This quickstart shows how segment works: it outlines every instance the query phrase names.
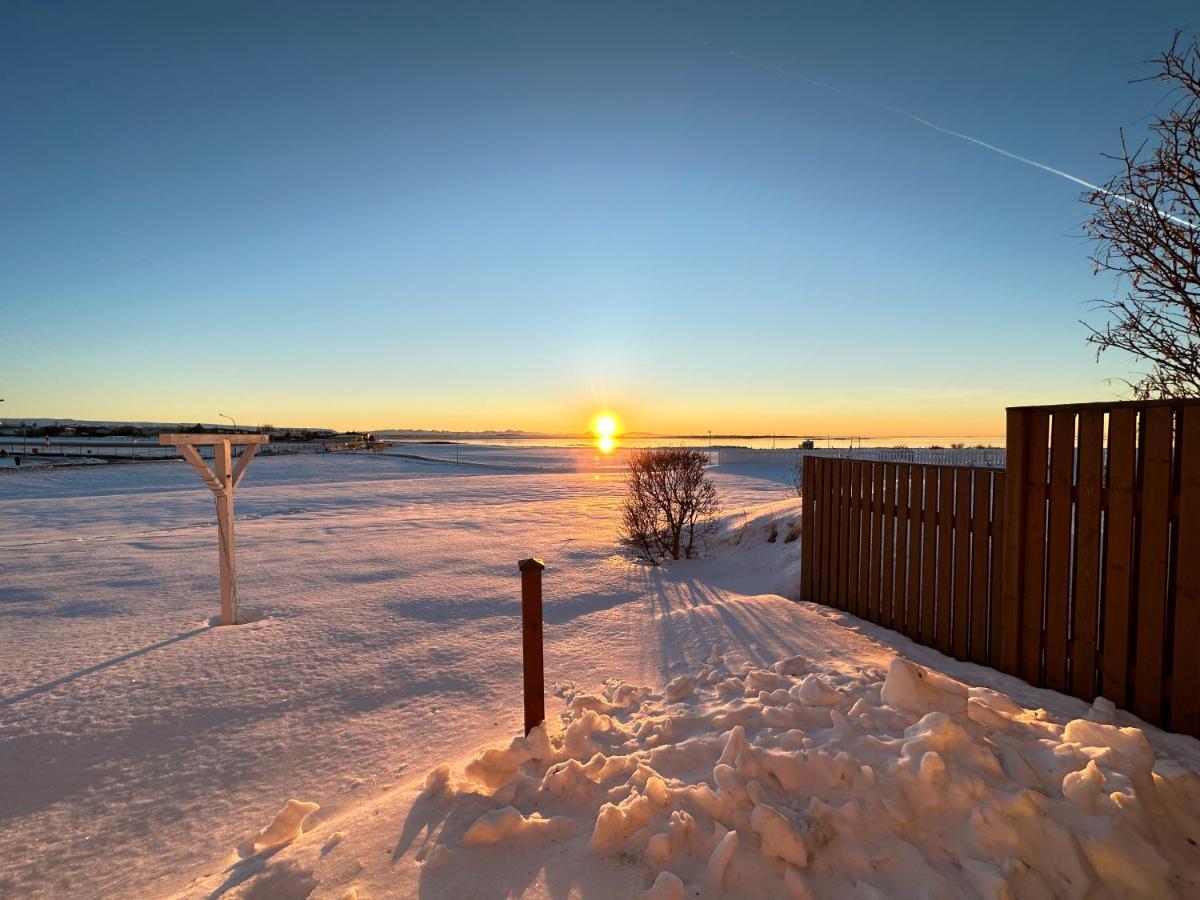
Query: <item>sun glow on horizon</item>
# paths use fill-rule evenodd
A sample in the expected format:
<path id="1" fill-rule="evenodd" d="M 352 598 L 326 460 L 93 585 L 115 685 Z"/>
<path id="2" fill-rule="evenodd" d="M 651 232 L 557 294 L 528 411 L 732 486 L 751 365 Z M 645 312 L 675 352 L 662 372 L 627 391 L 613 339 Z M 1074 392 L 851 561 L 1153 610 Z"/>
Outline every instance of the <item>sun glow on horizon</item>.
<path id="1" fill-rule="evenodd" d="M 596 414 L 591 423 L 590 430 L 596 437 L 596 446 L 603 454 L 609 454 L 616 448 L 616 438 L 620 431 L 620 425 L 617 419 L 611 412 L 601 412 Z"/>

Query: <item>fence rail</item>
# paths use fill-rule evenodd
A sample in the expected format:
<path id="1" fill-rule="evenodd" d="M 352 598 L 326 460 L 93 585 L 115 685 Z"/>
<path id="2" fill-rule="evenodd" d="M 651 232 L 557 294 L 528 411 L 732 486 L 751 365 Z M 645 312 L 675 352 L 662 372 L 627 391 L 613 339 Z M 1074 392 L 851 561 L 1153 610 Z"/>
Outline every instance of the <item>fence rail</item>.
<path id="1" fill-rule="evenodd" d="M 1200 736 L 1200 400 L 1010 408 L 1008 412 L 1006 470 L 810 456 L 804 458 L 805 500 L 802 596 L 861 616 L 956 657 L 987 664 L 1037 685 L 1091 700 L 1100 694 L 1153 724 Z"/>
<path id="2" fill-rule="evenodd" d="M 996 447 L 981 448 L 797 448 L 779 449 L 719 448 L 717 452 L 719 465 L 778 465 L 801 466 L 806 458 L 846 458 L 864 461 L 986 467 L 1003 467 L 1005 463 L 1005 449 Z"/>

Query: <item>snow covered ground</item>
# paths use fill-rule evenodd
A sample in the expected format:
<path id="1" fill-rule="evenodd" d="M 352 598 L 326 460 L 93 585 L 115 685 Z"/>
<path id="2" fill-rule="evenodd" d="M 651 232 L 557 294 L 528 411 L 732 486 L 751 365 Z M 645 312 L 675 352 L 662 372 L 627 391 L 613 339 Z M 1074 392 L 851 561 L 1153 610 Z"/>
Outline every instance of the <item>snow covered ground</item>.
<path id="1" fill-rule="evenodd" d="M 650 570 L 614 552 L 619 471 L 582 450 L 548 463 L 508 451 L 461 466 L 395 456 L 274 457 L 254 462 L 237 498 L 241 600 L 266 615 L 240 628 L 208 628 L 216 602 L 213 504 L 188 466 L 172 463 L 5 473 L 0 489 L 0 894 L 32 896 L 460 897 L 547 896 L 825 896 L 1183 896 L 1197 893 L 1200 742 L 1147 728 L 1138 733 L 1105 724 L 1109 712 L 943 656 L 830 610 L 792 602 L 798 563 L 798 503 L 787 498 L 783 472 L 715 471 L 729 517 L 713 557 Z M 545 557 L 548 732 L 521 739 L 517 558 Z"/>

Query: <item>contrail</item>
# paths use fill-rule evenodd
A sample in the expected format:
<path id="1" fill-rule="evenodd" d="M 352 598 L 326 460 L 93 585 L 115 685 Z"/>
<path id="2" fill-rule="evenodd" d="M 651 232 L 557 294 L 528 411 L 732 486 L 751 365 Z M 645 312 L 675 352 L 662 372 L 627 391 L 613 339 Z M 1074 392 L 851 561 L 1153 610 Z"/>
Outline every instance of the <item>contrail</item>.
<path id="1" fill-rule="evenodd" d="M 1114 192 L 1064 171 L 1023 156 L 972 136 L 937 124 L 901 108 L 856 96 L 828 83 L 757 60 L 739 52 L 730 50 L 729 55 L 751 65 L 861 102 L 865 102 L 906 118 L 931 129 L 976 145 L 1029 166 L 1063 178 L 1093 191 L 1107 195 L 1127 204 L 1149 205 L 1142 201 Z M 1200 224 L 1184 219 L 1153 206 L 1159 215 L 1179 225 L 1193 229 L 1200 229 Z"/>

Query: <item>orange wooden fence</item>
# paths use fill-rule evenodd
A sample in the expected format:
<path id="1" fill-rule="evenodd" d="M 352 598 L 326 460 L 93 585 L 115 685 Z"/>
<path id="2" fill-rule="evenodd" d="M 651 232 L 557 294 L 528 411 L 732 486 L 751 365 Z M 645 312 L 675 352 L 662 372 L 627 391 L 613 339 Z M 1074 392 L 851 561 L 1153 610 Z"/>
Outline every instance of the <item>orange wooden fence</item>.
<path id="1" fill-rule="evenodd" d="M 802 596 L 843 609 L 961 659 L 989 664 L 999 637 L 989 620 L 999 579 L 1005 474 L 1002 470 L 809 457 L 805 462 L 805 515 L 803 521 Z"/>
<path id="2" fill-rule="evenodd" d="M 1006 471 L 816 459 L 806 459 L 802 597 L 837 607 L 896 630 L 955 657 L 985 663 L 1036 684 L 1091 700 L 1099 693 L 1151 723 L 1200 735 L 1200 401 L 1152 401 L 1009 408 Z"/>

